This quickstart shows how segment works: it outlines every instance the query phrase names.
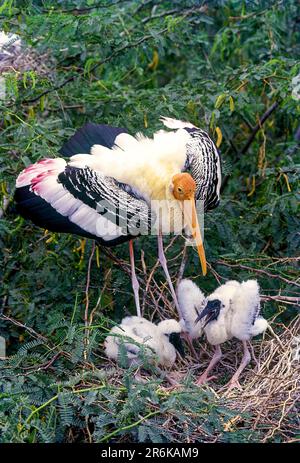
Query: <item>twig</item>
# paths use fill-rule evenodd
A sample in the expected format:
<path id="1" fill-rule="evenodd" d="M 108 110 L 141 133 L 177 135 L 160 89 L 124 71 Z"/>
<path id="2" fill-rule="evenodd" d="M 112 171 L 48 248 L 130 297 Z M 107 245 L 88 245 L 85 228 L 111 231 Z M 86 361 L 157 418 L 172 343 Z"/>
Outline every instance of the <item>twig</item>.
<path id="1" fill-rule="evenodd" d="M 89 306 L 89 289 L 90 283 L 91 265 L 95 250 L 95 241 L 93 240 L 91 253 L 89 258 L 88 265 L 87 277 L 85 293 L 85 298 L 86 302 L 84 315 L 85 329 L 85 346 L 87 347 L 89 343 L 89 328 L 88 330 L 89 324 L 88 312 Z M 84 353 L 84 359 L 87 360 L 87 352 L 85 348 Z"/>
<path id="2" fill-rule="evenodd" d="M 178 273 L 176 287 L 177 288 L 179 284 L 183 277 L 188 256 L 187 255 L 187 248 L 186 241 L 184 241 L 184 247 L 182 251 L 182 258 L 180 266 Z"/>
<path id="3" fill-rule="evenodd" d="M 240 264 L 231 264 L 221 260 L 215 261 L 216 264 L 234 268 L 239 268 L 250 271 L 267 275 L 268 277 L 276 279 L 279 279 L 290 285 L 294 285 L 300 288 L 300 284 L 295 281 L 289 280 L 288 279 L 276 274 L 272 274 L 268 272 L 265 270 L 247 266 Z"/>
<path id="4" fill-rule="evenodd" d="M 299 305 L 300 307 L 300 297 L 285 296 L 279 295 L 274 296 L 266 295 L 261 295 L 261 299 L 266 301 L 269 300 L 278 301 L 286 304 L 295 305 Z"/>
<path id="5" fill-rule="evenodd" d="M 45 342 L 48 342 L 47 338 L 46 338 L 42 335 L 38 333 L 31 328 L 27 326 L 19 321 L 11 317 L 9 317 L 3 314 L 1 314 L 0 317 L 0 319 L 7 321 L 9 321 L 15 325 L 16 326 L 24 329 L 31 335 L 36 338 L 41 340 Z"/>
<path id="6" fill-rule="evenodd" d="M 8 207 L 10 202 L 10 198 L 9 198 L 5 196 L 4 197 L 2 203 L 2 208 L 0 208 L 0 219 L 2 218 L 6 211 Z"/>
<path id="7" fill-rule="evenodd" d="M 279 105 L 278 101 L 274 102 L 271 106 L 263 115 L 259 120 L 259 121 L 253 129 L 253 130 L 244 147 L 241 151 L 241 154 L 245 154 L 254 140 L 257 133 L 261 128 L 261 127 L 264 123 L 270 116 L 275 110 Z"/>
<path id="8" fill-rule="evenodd" d="M 148 34 L 133 43 L 122 46 L 113 52 L 108 56 L 94 65 L 90 70 L 90 73 L 94 72 L 97 68 L 113 59 L 114 58 L 124 51 L 129 49 L 134 48 L 140 45 L 144 42 L 154 38 L 152 34 Z M 60 84 L 44 91 L 37 96 L 33 98 L 21 101 L 23 103 L 33 103 L 37 101 L 44 96 L 57 90 L 59 90 L 69 83 L 79 78 L 84 74 L 84 70 L 69 77 Z M 157 33 L 157 35 L 162 34 L 168 31 L 167 27 Z"/>

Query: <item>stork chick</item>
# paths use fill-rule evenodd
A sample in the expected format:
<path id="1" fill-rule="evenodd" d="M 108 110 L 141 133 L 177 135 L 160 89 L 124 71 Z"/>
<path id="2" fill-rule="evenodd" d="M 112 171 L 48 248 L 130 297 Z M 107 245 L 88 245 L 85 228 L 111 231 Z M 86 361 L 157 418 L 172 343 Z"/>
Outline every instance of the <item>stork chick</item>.
<path id="1" fill-rule="evenodd" d="M 197 316 L 196 306 L 194 301 L 199 297 L 199 289 L 194 287 L 189 286 L 191 294 L 188 303 L 192 305 L 189 314 L 189 323 L 194 319 L 196 326 L 199 321 L 198 333 L 204 332 L 209 343 L 216 347 L 213 357 L 204 373 L 199 377 L 196 383 L 198 385 L 202 384 L 209 380 L 209 374 L 216 365 L 222 359 L 222 354 L 220 345 L 229 339 L 236 338 L 242 341 L 244 351 L 241 363 L 228 385 L 230 390 L 234 387 L 240 387 L 239 381 L 239 376 L 250 361 L 251 356 L 246 343 L 254 336 L 258 335 L 265 331 L 268 327 L 268 323 L 264 318 L 259 315 L 260 311 L 260 305 L 259 286 L 256 280 L 249 280 L 241 283 L 232 280 L 217 288 L 212 294 L 208 296 L 204 304 L 202 311 Z M 187 292 L 187 284 L 183 281 L 178 288 L 178 298 L 184 303 Z M 194 328 L 194 333 L 197 333 L 196 328 Z"/>
<path id="2" fill-rule="evenodd" d="M 117 361 L 121 344 L 124 344 L 130 365 L 139 365 L 139 354 L 141 350 L 141 346 L 145 346 L 150 355 L 151 362 L 167 368 L 171 368 L 175 362 L 177 350 L 183 357 L 184 353 L 180 337 L 181 327 L 179 323 L 173 319 L 164 320 L 156 325 L 142 317 L 134 316 L 124 318 L 119 326 L 113 327 L 106 339 L 104 344 L 106 356 Z M 166 378 L 171 382 L 170 378 Z"/>
<path id="3" fill-rule="evenodd" d="M 205 296 L 195 283 L 187 279 L 183 279 L 179 284 L 177 290 L 177 294 L 180 311 L 179 316 L 183 334 L 188 342 L 190 349 L 194 356 L 194 357 L 198 357 L 193 345 L 193 340 L 200 338 L 202 334 L 202 329 L 200 324 L 195 324 L 196 319 L 202 311 L 205 305 Z"/>
<path id="4" fill-rule="evenodd" d="M 171 131 L 161 130 L 149 138 L 139 134 L 132 136 L 123 128 L 100 124 L 88 123 L 74 134 L 60 149 L 60 154 L 67 158 L 46 158 L 26 167 L 17 177 L 15 198 L 18 211 L 22 216 L 33 221 L 37 225 L 53 232 L 71 233 L 82 237 L 95 239 L 101 245 L 111 247 L 129 241 L 129 249 L 131 268 L 131 276 L 137 314 L 141 316 L 138 279 L 135 270 L 133 239 L 142 234 L 157 234 L 158 257 L 165 274 L 177 310 L 179 310 L 176 294 L 168 268 L 163 246 L 163 234 L 180 233 L 184 230 L 194 239 L 201 263 L 203 275 L 207 274 L 207 268 L 203 240 L 197 214 L 196 202 L 202 201 L 203 213 L 217 206 L 220 198 L 221 174 L 220 157 L 216 146 L 206 132 L 190 123 L 161 116 L 161 123 Z"/>

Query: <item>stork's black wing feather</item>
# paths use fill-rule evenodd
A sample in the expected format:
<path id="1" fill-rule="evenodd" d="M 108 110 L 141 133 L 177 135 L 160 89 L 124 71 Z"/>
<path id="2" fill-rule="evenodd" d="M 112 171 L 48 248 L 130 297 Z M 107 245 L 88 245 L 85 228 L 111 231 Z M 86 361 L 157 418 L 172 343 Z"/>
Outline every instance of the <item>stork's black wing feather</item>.
<path id="1" fill-rule="evenodd" d="M 25 186 L 17 189 L 16 190 L 14 198 L 16 202 L 16 209 L 21 216 L 32 221 L 36 225 L 50 231 L 75 234 L 83 237 L 95 239 L 95 237 L 74 223 L 70 222 L 68 218 L 60 214 L 45 200 L 31 191 L 30 190 L 30 186 Z"/>
<path id="2" fill-rule="evenodd" d="M 107 125 L 101 124 L 87 123 L 72 136 L 62 147 L 59 152 L 64 156 L 68 157 L 72 156 L 76 154 L 89 154 L 93 145 L 98 144 L 106 147 L 111 148 L 114 144 L 116 137 L 122 133 L 128 133 L 125 128 L 119 128 Z"/>
<path id="3" fill-rule="evenodd" d="M 210 210 L 218 206 L 220 199 L 221 169 L 220 158 L 220 154 L 216 146 L 210 137 L 205 131 L 198 128 L 191 128 L 185 127 L 185 129 L 190 135 L 190 141 L 187 145 L 187 156 L 184 168 L 190 171 L 192 176 L 195 181 L 197 186 L 196 195 L 196 200 L 204 200 L 204 211 Z"/>

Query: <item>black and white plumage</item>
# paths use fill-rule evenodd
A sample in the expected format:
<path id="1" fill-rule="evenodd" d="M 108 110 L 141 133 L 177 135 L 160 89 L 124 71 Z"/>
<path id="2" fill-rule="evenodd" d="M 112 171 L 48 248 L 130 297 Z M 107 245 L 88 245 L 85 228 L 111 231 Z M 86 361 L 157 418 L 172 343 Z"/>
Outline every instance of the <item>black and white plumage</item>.
<path id="1" fill-rule="evenodd" d="M 208 380 L 208 374 L 220 360 L 222 356 L 220 345 L 230 339 L 235 338 L 242 341 L 244 350 L 243 359 L 237 371 L 230 382 L 230 388 L 239 385 L 238 378 L 245 367 L 249 362 L 251 358 L 247 345 L 247 341 L 250 341 L 252 337 L 260 334 L 268 328 L 268 323 L 260 314 L 260 303 L 259 286 L 256 280 L 250 280 L 240 283 L 237 281 L 232 280 L 217 288 L 214 292 L 204 299 L 203 294 L 195 284 L 189 280 L 183 280 L 178 287 L 178 298 L 181 311 L 184 317 L 185 327 L 191 327 L 194 338 L 199 337 L 204 333 L 209 343 L 215 347 L 215 353 L 208 367 L 198 380 L 196 384 L 202 384 Z"/>
<path id="2" fill-rule="evenodd" d="M 135 364 L 139 364 L 139 354 L 142 345 L 146 349 L 146 353 L 149 354 L 151 361 L 167 368 L 171 368 L 176 360 L 176 351 L 178 350 L 180 354 L 183 354 L 182 345 L 180 341 L 181 326 L 177 321 L 172 319 L 164 320 L 156 325 L 143 317 L 131 316 L 124 318 L 119 326 L 113 327 L 106 339 L 104 344 L 106 356 L 114 360 L 118 360 L 121 344 L 125 347 L 127 355 L 130 365 Z"/>
<path id="3" fill-rule="evenodd" d="M 133 249 L 131 240 L 140 234 L 158 234 L 159 258 L 164 269 L 177 308 L 177 298 L 169 275 L 163 250 L 162 234 L 166 231 L 171 232 L 180 232 L 186 227 L 195 240 L 204 275 L 206 271 L 206 262 L 202 239 L 195 209 L 195 200 L 202 200 L 206 211 L 216 207 L 219 201 L 221 177 L 220 161 L 217 149 L 207 133 L 189 123 L 162 117 L 162 122 L 170 131 L 160 131 L 154 134 L 153 138 L 148 138 L 139 134 L 135 137 L 128 134 L 126 129 L 88 123 L 74 135 L 61 149 L 61 154 L 67 158 L 44 159 L 24 169 L 17 178 L 15 199 L 19 213 L 36 224 L 51 231 L 72 233 L 81 236 L 95 239 L 102 245 L 110 247 L 130 240 L 130 253 L 132 268 L 132 280 L 138 315 L 140 315 L 137 278 L 135 274 Z M 185 212 L 184 202 L 191 204 L 191 212 Z"/>
<path id="4" fill-rule="evenodd" d="M 21 40 L 19 36 L 15 34 L 9 33 L 3 32 L 5 31 L 0 31 L 0 71 L 4 62 L 10 61 L 13 56 L 17 56 L 21 51 Z"/>

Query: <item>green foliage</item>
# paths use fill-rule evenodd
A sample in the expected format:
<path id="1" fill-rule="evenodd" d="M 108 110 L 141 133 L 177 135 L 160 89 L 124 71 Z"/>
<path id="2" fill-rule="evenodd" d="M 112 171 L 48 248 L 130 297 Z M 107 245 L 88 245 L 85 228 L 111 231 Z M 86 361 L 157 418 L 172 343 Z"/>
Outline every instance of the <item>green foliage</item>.
<path id="1" fill-rule="evenodd" d="M 243 425 L 227 433 L 223 425 L 235 414 L 209 391 L 192 387 L 192 378 L 187 378 L 185 391 L 168 393 L 160 388 L 161 380 L 157 371 L 152 367 L 152 380 L 146 384 L 135 382 L 132 369 L 114 369 L 104 362 L 102 344 L 108 329 L 126 313 L 134 313 L 134 305 L 129 278 L 100 249 L 98 258 L 93 258 L 89 291 L 90 312 L 95 308 L 87 345 L 83 315 L 86 303 L 86 275 L 91 243 L 82 244 L 76 237 L 47 233 L 17 216 L 12 200 L 15 178 L 24 167 L 44 157 L 54 157 L 65 140 L 87 121 L 124 126 L 132 133 L 140 131 L 150 134 L 160 128 L 159 116 L 164 115 L 190 121 L 209 131 L 216 141 L 219 129 L 222 134 L 221 152 L 225 182 L 220 206 L 205 217 L 205 237 L 208 262 L 221 278 L 258 278 L 263 294 L 295 296 L 297 288 L 294 283 L 298 275 L 295 258 L 300 245 L 298 212 L 299 144 L 294 135 L 299 125 L 300 103 L 293 95 L 292 79 L 299 74 L 299 32 L 297 28 L 297 1 L 211 1 L 203 8 L 200 1 L 88 1 L 8 1 L 0 7 L 0 29 L 17 33 L 40 57 L 48 72 L 12 70 L 5 75 L 7 99 L 1 101 L 0 180 L 1 205 L 5 210 L 0 222 L 0 246 L 1 297 L 0 334 L 6 338 L 9 359 L 0 363 L 0 442 L 121 441 L 161 442 L 172 441 L 260 441 L 264 431 L 251 429 L 251 416 L 245 415 Z M 274 300 L 264 305 L 264 314 L 286 323 L 295 316 L 295 307 Z M 213 272 L 204 280 L 200 278 L 197 256 L 190 248 L 186 275 L 195 277 L 205 292 L 214 289 L 217 283 Z M 156 262 L 156 238 L 138 239 L 136 256 L 144 250 L 148 268 Z M 248 150 L 243 155 L 243 149 L 260 117 L 277 101 L 279 105 L 258 131 Z M 182 248 L 183 240 L 179 237 L 168 253 L 174 258 Z M 128 259 L 126 246 L 120 246 L 113 251 L 119 259 Z M 177 261 L 171 272 L 175 275 L 181 263 Z M 142 360 L 150 367 L 145 351 Z M 169 418 L 171 426 L 163 425 Z"/>

